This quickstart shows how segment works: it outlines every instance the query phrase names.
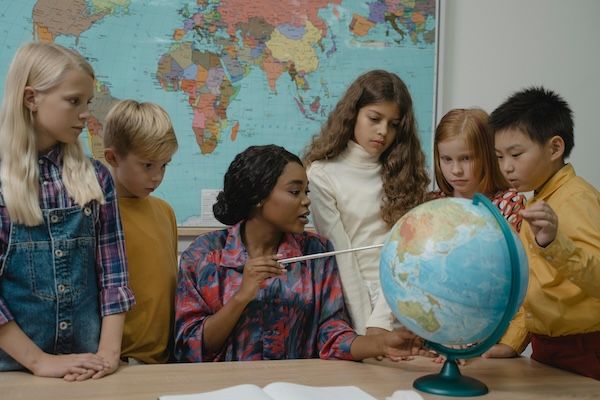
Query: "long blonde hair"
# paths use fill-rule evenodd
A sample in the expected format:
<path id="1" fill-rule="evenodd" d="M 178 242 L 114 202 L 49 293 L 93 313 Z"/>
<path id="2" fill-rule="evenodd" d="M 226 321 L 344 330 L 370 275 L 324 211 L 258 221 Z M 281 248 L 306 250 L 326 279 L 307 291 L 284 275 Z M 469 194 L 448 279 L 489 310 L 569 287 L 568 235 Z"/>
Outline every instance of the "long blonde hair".
<path id="1" fill-rule="evenodd" d="M 305 151 L 304 162 L 307 167 L 314 161 L 336 157 L 346 149 L 348 142 L 353 139 L 355 126 L 359 110 L 367 105 L 389 101 L 397 105 L 401 118 L 393 144 L 381 155 L 383 188 L 384 194 L 381 206 L 381 217 L 390 227 L 407 211 L 426 200 L 429 182 L 429 177 L 425 167 L 425 156 L 421 148 L 417 132 L 417 127 L 411 96 L 405 84 L 396 74 L 382 70 L 372 70 L 360 76 L 350 85 L 329 116 L 318 135 L 314 136 Z"/>
<path id="2" fill-rule="evenodd" d="M 80 54 L 53 43 L 29 43 L 22 46 L 17 52 L 11 64 L 6 78 L 3 102 L 0 111 L 0 181 L 5 204 L 12 222 L 32 226 L 40 225 L 43 221 L 39 198 L 39 175 L 37 161 L 37 137 L 33 125 L 34 116 L 26 106 L 24 100 L 25 87 L 29 86 L 41 93 L 51 90 L 61 83 L 69 71 L 80 69 L 94 78 L 93 68 Z M 63 149 L 63 163 L 62 178 L 68 194 L 81 206 L 93 200 L 104 203 L 104 196 L 97 179 L 93 165 L 85 155 L 80 143 L 62 144 Z"/>
<path id="3" fill-rule="evenodd" d="M 444 115 L 436 128 L 434 142 L 434 163 L 436 183 L 441 190 L 448 196 L 452 196 L 454 189 L 443 175 L 440 163 L 438 146 L 440 142 L 457 137 L 461 137 L 465 139 L 473 158 L 473 172 L 480 172 L 480 178 L 478 191 L 490 196 L 502 190 L 507 190 L 509 186 L 501 172 L 495 154 L 493 136 L 490 132 L 489 118 L 486 112 L 477 108 L 470 109 L 453 109 Z"/>

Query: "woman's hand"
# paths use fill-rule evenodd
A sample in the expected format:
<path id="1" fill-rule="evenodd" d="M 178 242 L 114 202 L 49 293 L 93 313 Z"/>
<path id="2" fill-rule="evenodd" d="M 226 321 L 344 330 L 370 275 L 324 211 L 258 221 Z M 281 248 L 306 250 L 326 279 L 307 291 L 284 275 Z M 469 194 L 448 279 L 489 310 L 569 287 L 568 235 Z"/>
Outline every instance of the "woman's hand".
<path id="1" fill-rule="evenodd" d="M 282 265 L 277 262 L 281 255 L 271 255 L 269 256 L 262 256 L 254 258 L 248 260 L 244 267 L 242 281 L 240 288 L 236 295 L 240 301 L 248 303 L 255 298 L 262 284 L 266 279 L 279 276 L 284 273 L 285 269 Z"/>
<path id="2" fill-rule="evenodd" d="M 424 347 L 424 340 L 407 329 L 403 327 L 392 330 L 392 332 L 388 332 L 381 335 L 383 339 L 382 355 L 387 357 L 394 361 L 407 360 L 411 360 L 415 356 L 436 357 L 436 354 Z"/>

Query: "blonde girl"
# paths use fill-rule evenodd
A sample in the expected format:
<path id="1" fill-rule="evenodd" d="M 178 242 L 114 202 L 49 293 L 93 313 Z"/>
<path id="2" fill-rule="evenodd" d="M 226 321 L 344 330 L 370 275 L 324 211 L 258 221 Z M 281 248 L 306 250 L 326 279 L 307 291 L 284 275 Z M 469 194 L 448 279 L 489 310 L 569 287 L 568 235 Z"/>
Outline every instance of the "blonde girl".
<path id="1" fill-rule="evenodd" d="M 18 50 L 9 68 L 0 115 L 0 254 L 0 371 L 26 368 L 38 376 L 61 377 L 67 380 L 82 380 L 101 377 L 115 371 L 118 367 L 124 316 L 133 303 L 133 295 L 128 286 L 126 258 L 114 186 L 108 170 L 99 162 L 88 159 L 84 154 L 78 139 L 89 115 L 89 104 L 94 94 L 94 73 L 90 64 L 78 53 L 55 44 L 45 43 L 27 43 Z"/>

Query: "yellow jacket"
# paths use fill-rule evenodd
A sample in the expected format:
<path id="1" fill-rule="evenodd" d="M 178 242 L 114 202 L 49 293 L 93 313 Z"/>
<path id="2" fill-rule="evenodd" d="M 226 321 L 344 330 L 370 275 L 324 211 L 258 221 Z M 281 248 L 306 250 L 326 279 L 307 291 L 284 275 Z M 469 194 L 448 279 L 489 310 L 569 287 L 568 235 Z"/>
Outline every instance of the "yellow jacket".
<path id="1" fill-rule="evenodd" d="M 538 246 L 527 222 L 523 223 L 520 236 L 527 254 L 529 265 L 529 286 L 523 305 L 511 323 L 501 342 L 510 346 L 520 354 L 529 343 L 529 333 L 551 336 L 559 336 L 600 331 L 600 193 L 591 185 L 576 175 L 572 166 L 568 163 L 554 175 L 535 195 L 529 204 L 542 200 L 546 201 L 558 216 L 558 229 L 556 239 L 545 248 Z"/>

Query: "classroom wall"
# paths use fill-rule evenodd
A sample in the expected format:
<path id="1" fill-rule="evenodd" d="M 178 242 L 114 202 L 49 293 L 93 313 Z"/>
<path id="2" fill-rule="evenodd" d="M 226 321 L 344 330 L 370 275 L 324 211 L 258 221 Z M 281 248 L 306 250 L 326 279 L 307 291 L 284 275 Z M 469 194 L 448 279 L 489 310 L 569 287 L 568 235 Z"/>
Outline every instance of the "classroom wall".
<path id="1" fill-rule="evenodd" d="M 571 106 L 575 117 L 575 147 L 569 160 L 575 167 L 578 174 L 600 189 L 600 145 L 598 101 L 600 94 L 600 23 L 600 0 L 441 0 L 441 17 L 437 120 L 451 108 L 479 106 L 490 112 L 512 92 L 531 85 L 543 85 L 560 93 Z"/>

